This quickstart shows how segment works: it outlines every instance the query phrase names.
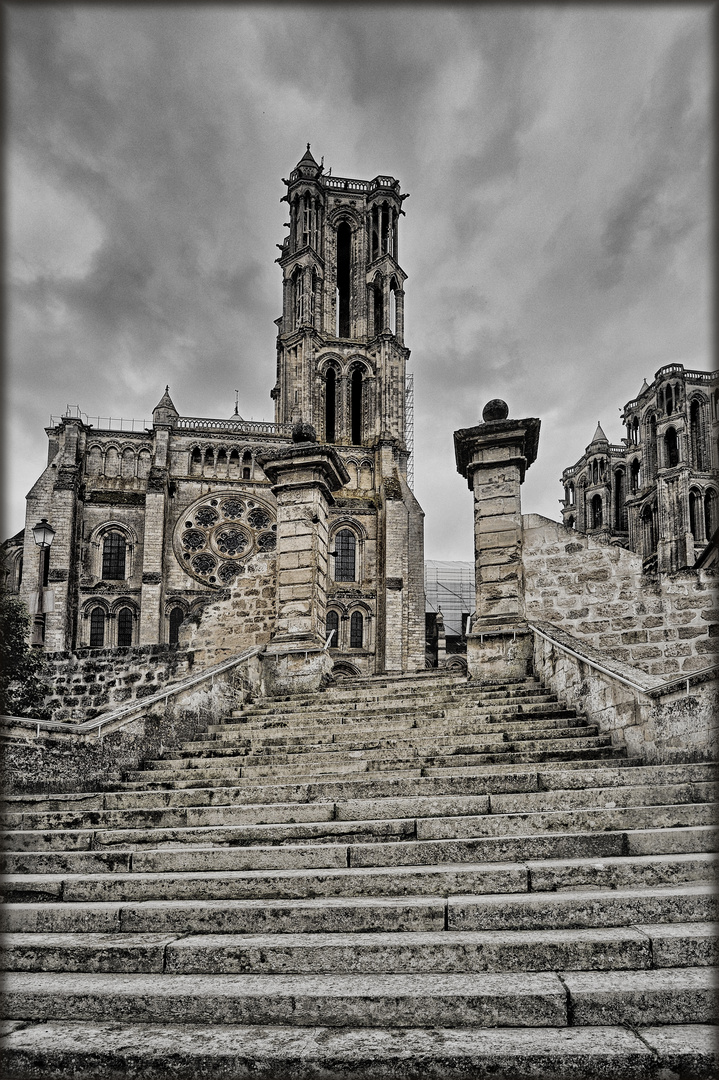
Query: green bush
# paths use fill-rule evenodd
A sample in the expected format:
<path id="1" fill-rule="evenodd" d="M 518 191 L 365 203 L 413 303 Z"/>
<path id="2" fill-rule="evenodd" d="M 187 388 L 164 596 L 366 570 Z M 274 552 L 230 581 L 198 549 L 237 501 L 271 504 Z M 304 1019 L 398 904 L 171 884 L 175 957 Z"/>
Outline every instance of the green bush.
<path id="1" fill-rule="evenodd" d="M 4 594 L 0 596 L 0 714 L 37 717 L 43 719 L 49 718 L 45 702 L 49 689 L 43 678 L 45 665 L 42 650 L 32 648 L 28 642 L 30 619 L 25 604 L 15 597 Z"/>

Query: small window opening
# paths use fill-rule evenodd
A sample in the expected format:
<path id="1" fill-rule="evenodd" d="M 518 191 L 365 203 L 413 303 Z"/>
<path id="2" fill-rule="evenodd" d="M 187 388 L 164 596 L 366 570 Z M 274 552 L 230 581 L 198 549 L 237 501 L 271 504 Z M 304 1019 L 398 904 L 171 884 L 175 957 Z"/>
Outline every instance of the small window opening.
<path id="1" fill-rule="evenodd" d="M 327 637 L 333 630 L 334 632 L 330 645 L 331 648 L 335 648 L 339 647 L 339 615 L 337 611 L 331 610 L 327 612 L 325 625 L 326 635 Z"/>
<path id="2" fill-rule="evenodd" d="M 357 611 L 352 613 L 350 623 L 350 648 L 355 648 L 359 649 L 363 647 L 363 617 L 361 612 Z"/>
<path id="3" fill-rule="evenodd" d="M 352 372 L 351 381 L 351 439 L 353 445 L 360 445 L 362 441 L 362 401 L 363 383 L 362 370 L 358 367 Z"/>
<path id="4" fill-rule="evenodd" d="M 592 524 L 592 528 L 596 529 L 602 527 L 603 520 L 602 499 L 600 495 L 596 494 L 592 499 L 591 506 Z"/>
<path id="5" fill-rule="evenodd" d="M 179 637 L 179 629 L 185 617 L 185 613 L 182 607 L 175 607 L 170 611 L 169 620 L 169 644 L 178 645 Z"/>
<path id="6" fill-rule="evenodd" d="M 325 396 L 325 434 L 326 442 L 331 443 L 335 441 L 336 435 L 336 374 L 334 368 L 329 368 L 326 375 Z"/>
<path id="7" fill-rule="evenodd" d="M 102 579 L 107 580 L 117 580 L 125 578 L 126 568 L 126 544 L 125 537 L 119 532 L 110 532 L 105 536 L 103 547 L 102 570 Z"/>
<path id="8" fill-rule="evenodd" d="M 102 648 L 104 645 L 105 631 L 105 613 L 102 608 L 97 607 L 92 610 L 90 617 L 90 648 Z"/>
<path id="9" fill-rule="evenodd" d="M 347 222 L 342 222 L 337 229 L 337 282 L 339 306 L 338 317 L 338 337 L 350 337 L 350 302 L 351 280 L 350 267 L 351 241 L 351 228 Z"/>
<path id="10" fill-rule="evenodd" d="M 132 610 L 128 607 L 124 607 L 118 612 L 117 631 L 117 644 L 121 647 L 127 647 L 132 645 L 133 641 L 133 615 Z"/>
<path id="11" fill-rule="evenodd" d="M 350 530 L 346 529 L 340 531 L 336 534 L 335 543 L 336 558 L 335 565 L 335 581 L 355 581 L 356 539 L 354 533 Z"/>
<path id="12" fill-rule="evenodd" d="M 667 466 L 671 468 L 679 465 L 679 454 L 677 434 L 675 429 L 672 427 L 666 431 L 664 438 Z"/>

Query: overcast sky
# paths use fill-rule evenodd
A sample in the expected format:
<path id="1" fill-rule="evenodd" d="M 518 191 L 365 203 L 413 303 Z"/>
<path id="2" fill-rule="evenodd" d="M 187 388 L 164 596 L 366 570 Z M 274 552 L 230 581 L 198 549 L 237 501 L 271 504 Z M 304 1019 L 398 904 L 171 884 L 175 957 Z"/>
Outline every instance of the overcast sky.
<path id="1" fill-rule="evenodd" d="M 272 419 L 276 327 L 281 308 L 281 273 L 274 261 L 287 218 L 283 183 L 308 143 L 334 175 L 367 179 L 390 172 L 410 194 L 400 228 L 400 261 L 406 272 L 406 336 L 415 383 L 416 493 L 426 512 L 426 557 L 472 559 L 471 494 L 455 469 L 452 432 L 478 422 L 486 400 L 502 396 L 515 417 L 541 417 L 540 451 L 523 487 L 523 509 L 559 519 L 560 471 L 580 457 L 600 419 L 611 442 L 620 440 L 619 408 L 667 362 L 705 370 L 711 366 L 710 278 L 711 12 L 709 6 L 321 5 L 261 3 L 192 6 L 8 5 L 6 11 L 8 112 L 6 139 L 8 288 L 6 392 L 11 469 L 5 534 L 23 527 L 25 494 L 45 465 L 48 417 L 76 404 L 88 415 L 148 418 L 167 383 L 182 415 L 230 416 L 237 387 L 244 418 Z"/>

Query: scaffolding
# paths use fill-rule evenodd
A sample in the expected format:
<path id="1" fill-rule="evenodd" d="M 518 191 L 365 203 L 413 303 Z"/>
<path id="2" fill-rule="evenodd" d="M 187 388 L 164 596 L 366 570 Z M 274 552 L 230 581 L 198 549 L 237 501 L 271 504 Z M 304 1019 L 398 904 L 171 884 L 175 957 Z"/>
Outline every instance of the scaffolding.
<path id="1" fill-rule="evenodd" d="M 413 373 L 407 373 L 405 391 L 405 437 L 408 454 L 406 476 L 408 485 L 413 491 L 414 487 L 414 378 Z"/>
<path id="2" fill-rule="evenodd" d="M 460 637 L 465 633 L 468 617 L 474 611 L 475 599 L 475 571 L 474 564 L 469 562 L 441 560 L 426 560 L 424 565 L 426 608 L 427 613 L 436 612 L 441 608 L 444 619 L 446 635 Z"/>

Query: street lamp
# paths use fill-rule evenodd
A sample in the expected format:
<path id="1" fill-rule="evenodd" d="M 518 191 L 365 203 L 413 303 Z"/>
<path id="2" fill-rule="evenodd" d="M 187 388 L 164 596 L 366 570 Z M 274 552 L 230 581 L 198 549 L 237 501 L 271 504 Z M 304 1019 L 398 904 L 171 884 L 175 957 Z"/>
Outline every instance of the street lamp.
<path id="1" fill-rule="evenodd" d="M 39 547 L 37 601 L 33 626 L 32 645 L 38 647 L 43 646 L 45 634 L 45 619 L 43 598 L 44 580 L 44 574 L 47 556 L 45 552 L 49 550 L 55 535 L 55 531 L 44 516 L 32 529 L 33 536 L 35 544 Z"/>

